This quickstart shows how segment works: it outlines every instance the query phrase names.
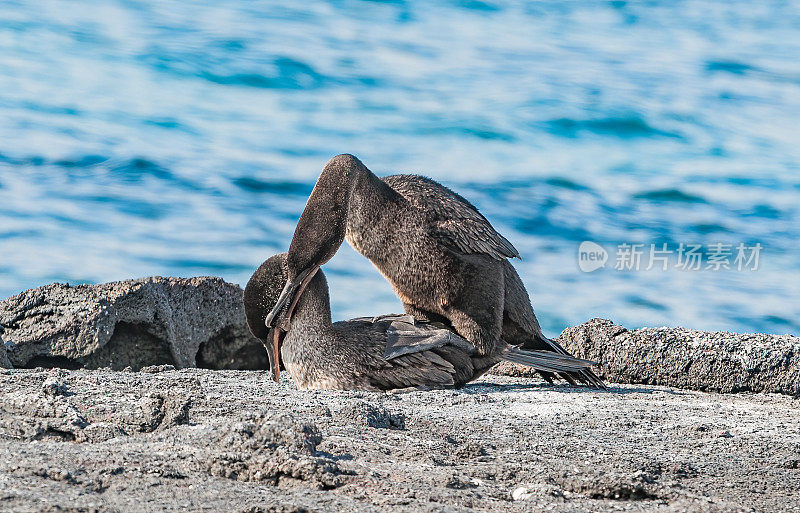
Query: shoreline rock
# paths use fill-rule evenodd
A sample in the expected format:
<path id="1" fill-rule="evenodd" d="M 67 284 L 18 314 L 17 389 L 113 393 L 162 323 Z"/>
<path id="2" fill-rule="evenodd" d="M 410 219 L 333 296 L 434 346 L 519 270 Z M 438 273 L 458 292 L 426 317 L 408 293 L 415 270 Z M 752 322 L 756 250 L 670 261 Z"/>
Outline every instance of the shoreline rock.
<path id="1" fill-rule="evenodd" d="M 13 368 L 13 367 L 7 355 L 7 350 L 4 342 L 0 334 L 0 368 Z"/>
<path id="2" fill-rule="evenodd" d="M 558 341 L 575 355 L 597 361 L 610 389 L 600 390 L 497 375 L 487 376 L 461 389 L 389 393 L 297 390 L 287 376 L 276 385 L 265 371 L 186 369 L 196 365 L 217 369 L 267 366 L 263 346 L 249 334 L 241 303 L 241 289 L 218 278 L 151 278 L 89 286 L 47 285 L 0 302 L 0 368 L 0 386 L 0 511 L 40 511 L 43 503 L 55 510 L 114 512 L 209 510 L 242 512 L 279 511 L 528 511 L 587 512 L 591 511 L 702 512 L 791 511 L 800 498 L 800 413 L 791 397 L 753 393 L 722 395 L 657 387 L 653 384 L 720 392 L 761 391 L 798 395 L 798 338 L 790 336 L 742 335 L 667 328 L 629 330 L 601 318 L 564 330 Z M 527 369 L 501 364 L 492 374 L 530 375 Z M 77 370 L 18 367 L 85 367 Z M 612 385 L 616 380 L 645 385 Z"/>
<path id="3" fill-rule="evenodd" d="M 800 397 L 800 338 L 791 335 L 741 334 L 725 332 L 708 332 L 683 328 L 646 328 L 629 330 L 606 319 L 595 318 L 580 325 L 566 328 L 556 340 L 574 356 L 597 362 L 596 372 L 607 382 L 665 386 L 690 390 L 724 393 L 751 392 L 780 393 Z M 535 372 L 515 364 L 503 363 L 492 369 L 492 374 L 526 377 L 536 376 Z"/>
<path id="4" fill-rule="evenodd" d="M 629 330 L 606 319 L 592 319 L 584 324 L 566 329 L 558 338 L 562 345 L 576 356 L 598 362 L 601 374 L 608 380 L 619 383 L 658 385 L 684 389 L 724 393 L 751 392 L 780 393 L 800 397 L 800 338 L 789 335 L 739 334 L 724 332 L 708 332 L 683 328 L 646 328 Z"/>
<path id="5" fill-rule="evenodd" d="M 241 288 L 216 277 L 175 278 L 151 277 L 96 285 L 70 285 L 56 283 L 28 290 L 0 302 L 0 324 L 5 342 L 0 357 L 0 366 L 7 362 L 14 367 L 109 368 L 120 370 L 128 366 L 134 369 L 155 365 L 172 365 L 179 369 L 198 366 L 209 368 L 257 369 L 266 367 L 266 356 L 260 342 L 251 335 L 244 317 Z"/>

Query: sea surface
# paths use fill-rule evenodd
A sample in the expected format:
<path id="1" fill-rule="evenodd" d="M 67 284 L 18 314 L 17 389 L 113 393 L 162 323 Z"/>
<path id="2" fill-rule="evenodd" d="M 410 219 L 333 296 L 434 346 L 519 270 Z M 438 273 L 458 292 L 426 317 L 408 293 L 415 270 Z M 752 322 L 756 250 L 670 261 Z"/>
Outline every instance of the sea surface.
<path id="1" fill-rule="evenodd" d="M 472 201 L 524 256 L 515 264 L 532 296 L 534 307 L 548 335 L 593 317 L 606 317 L 629 327 L 675 325 L 714 330 L 800 334 L 800 6 L 799 2 L 659 1 L 389 1 L 273 2 L 189 0 L 3 0 L 0 4 L 0 298 L 49 282 L 92 283 L 154 275 L 216 275 L 243 285 L 260 262 L 287 247 L 304 203 L 327 159 L 338 153 L 354 153 L 378 175 L 412 171 L 439 180 Z M 330 281 L 334 318 L 398 312 L 402 306 L 372 265 L 346 245 L 324 269 Z M 579 267 L 578 248 L 583 241 L 593 241 L 608 254 L 604 266 L 587 273 Z M 697 245 L 702 269 L 687 269 L 677 249 Z M 649 263 L 653 244 L 667 260 Z M 642 250 L 639 269 L 625 256 Z M 748 258 L 736 260 L 738 246 Z"/>

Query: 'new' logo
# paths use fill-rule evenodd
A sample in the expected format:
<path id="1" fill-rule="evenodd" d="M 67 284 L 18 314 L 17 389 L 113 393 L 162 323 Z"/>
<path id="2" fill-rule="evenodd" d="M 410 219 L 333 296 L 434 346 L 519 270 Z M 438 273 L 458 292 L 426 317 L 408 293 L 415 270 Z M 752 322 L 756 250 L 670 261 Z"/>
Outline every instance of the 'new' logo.
<path id="1" fill-rule="evenodd" d="M 600 268 L 604 267 L 608 259 L 608 254 L 604 248 L 595 242 L 589 241 L 583 241 L 578 248 L 578 264 L 581 271 L 586 272 L 592 272 Z"/>

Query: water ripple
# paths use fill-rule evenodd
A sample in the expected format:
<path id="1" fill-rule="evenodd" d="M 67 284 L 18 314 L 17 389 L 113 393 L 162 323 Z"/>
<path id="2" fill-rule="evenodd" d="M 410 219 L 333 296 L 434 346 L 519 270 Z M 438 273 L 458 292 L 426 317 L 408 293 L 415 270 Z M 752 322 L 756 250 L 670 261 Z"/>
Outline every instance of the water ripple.
<path id="1" fill-rule="evenodd" d="M 241 284 L 268 255 L 285 249 L 322 165 L 334 153 L 356 153 L 379 175 L 415 171 L 446 183 L 471 200 L 524 255 L 515 264 L 533 296 L 535 308 L 548 335 L 598 314 L 628 325 L 688 325 L 696 328 L 800 333 L 796 284 L 800 279 L 800 131 L 800 5 L 696 0 L 687 3 L 462 1 L 304 2 L 290 6 L 270 1 L 75 2 L 0 2 L 0 49 L 0 297 L 53 280 L 98 282 L 135 276 L 215 274 Z M 705 245 L 763 244 L 762 266 L 757 272 L 623 272 L 612 269 L 619 243 Z M 327 266 L 335 317 L 378 314 L 402 309 L 391 288 L 368 262 L 345 246 Z M 577 247 L 584 239 L 603 244 L 610 253 L 606 269 L 581 274 L 576 261 Z"/>

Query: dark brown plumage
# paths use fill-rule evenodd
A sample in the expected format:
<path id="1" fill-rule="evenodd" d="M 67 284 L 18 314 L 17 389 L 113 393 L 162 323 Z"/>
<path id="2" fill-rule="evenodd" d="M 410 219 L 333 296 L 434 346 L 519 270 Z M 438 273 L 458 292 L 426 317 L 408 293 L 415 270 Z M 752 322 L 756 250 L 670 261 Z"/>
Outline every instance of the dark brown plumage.
<path id="1" fill-rule="evenodd" d="M 436 323 L 418 321 L 409 315 L 396 315 L 331 322 L 328 286 L 323 273 L 319 270 L 309 281 L 295 307 L 279 350 L 283 364 L 299 387 L 309 389 L 356 389 L 381 390 L 428 387 L 461 386 L 479 376 L 502 359 L 553 371 L 584 369 L 590 362 L 545 352 L 524 352 L 503 343 L 492 355 L 479 355 L 473 345 L 444 326 Z M 271 330 L 265 326 L 266 315 L 277 303 L 288 276 L 287 255 L 283 253 L 272 257 L 263 263 L 252 276 L 244 291 L 244 303 L 247 320 L 252 332 L 270 348 Z"/>
<path id="2" fill-rule="evenodd" d="M 414 175 L 396 175 L 378 178 L 353 155 L 339 155 L 329 161 L 318 179 L 296 228 L 287 257 L 288 279 L 286 293 L 268 319 L 268 324 L 285 321 L 288 298 L 292 297 L 303 274 L 327 262 L 336 252 L 345 238 L 356 250 L 369 259 L 392 285 L 407 312 L 419 319 L 441 322 L 472 343 L 481 355 L 492 355 L 507 342 L 527 350 L 547 350 L 562 354 L 568 354 L 558 344 L 543 335 L 524 286 L 508 258 L 520 256 L 511 243 L 496 231 L 471 203 L 459 195 L 431 179 Z M 589 369 L 573 373 L 560 373 L 570 384 L 579 381 L 602 387 L 602 382 Z M 553 376 L 550 372 L 541 372 L 549 381 Z"/>

